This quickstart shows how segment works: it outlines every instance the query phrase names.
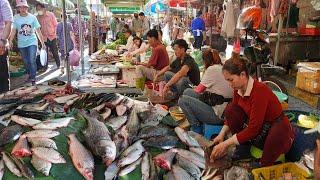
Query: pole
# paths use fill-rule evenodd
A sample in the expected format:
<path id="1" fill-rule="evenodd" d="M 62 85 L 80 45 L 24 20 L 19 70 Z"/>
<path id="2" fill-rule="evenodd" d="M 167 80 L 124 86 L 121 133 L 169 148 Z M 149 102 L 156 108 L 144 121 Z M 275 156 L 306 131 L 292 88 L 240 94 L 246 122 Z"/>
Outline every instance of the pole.
<path id="1" fill-rule="evenodd" d="M 83 48 L 83 40 L 82 36 L 83 38 L 82 32 L 83 34 L 82 30 L 83 31 L 82 27 L 81 18 L 80 4 L 80 0 L 77 0 L 78 14 L 78 18 L 79 34 L 80 39 L 79 44 L 80 48 L 81 62 L 81 66 L 82 74 L 83 76 L 85 72 L 84 69 L 84 59 L 83 55 L 84 57 Z"/>
<path id="2" fill-rule="evenodd" d="M 283 25 L 283 16 L 281 13 L 279 16 L 279 21 L 277 33 L 277 39 L 275 53 L 274 65 L 277 65 L 278 61 L 279 49 L 281 36 L 281 32 Z"/>
<path id="3" fill-rule="evenodd" d="M 286 23 L 286 36 L 288 34 L 289 22 L 291 7 L 291 0 L 287 0 L 289 1 L 288 6 L 287 20 Z"/>
<path id="4" fill-rule="evenodd" d="M 67 44 L 67 39 L 66 35 L 67 33 L 67 29 L 65 29 L 69 26 L 67 26 L 66 15 L 66 9 L 65 0 L 62 0 L 62 4 L 63 8 L 62 12 L 63 16 L 62 19 L 63 17 L 63 30 L 64 34 L 63 32 L 64 40 L 64 45 L 65 59 L 66 63 L 67 79 L 67 85 L 71 86 L 71 80 L 70 67 L 69 54 L 67 50 L 68 49 Z"/>
<path id="5" fill-rule="evenodd" d="M 90 40 L 90 46 L 91 44 L 90 49 L 90 54 L 93 53 L 93 28 L 92 30 L 93 26 L 92 9 L 92 0 L 90 0 L 90 37 L 91 35 Z"/>

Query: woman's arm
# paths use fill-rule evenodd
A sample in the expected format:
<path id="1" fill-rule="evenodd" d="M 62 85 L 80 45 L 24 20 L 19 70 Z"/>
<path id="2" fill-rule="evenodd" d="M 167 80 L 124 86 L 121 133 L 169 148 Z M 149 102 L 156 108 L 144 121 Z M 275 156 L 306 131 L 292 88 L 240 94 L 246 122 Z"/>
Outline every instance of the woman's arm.
<path id="1" fill-rule="evenodd" d="M 195 87 L 194 91 L 199 94 L 205 91 L 207 87 L 200 83 L 197 87 Z"/>

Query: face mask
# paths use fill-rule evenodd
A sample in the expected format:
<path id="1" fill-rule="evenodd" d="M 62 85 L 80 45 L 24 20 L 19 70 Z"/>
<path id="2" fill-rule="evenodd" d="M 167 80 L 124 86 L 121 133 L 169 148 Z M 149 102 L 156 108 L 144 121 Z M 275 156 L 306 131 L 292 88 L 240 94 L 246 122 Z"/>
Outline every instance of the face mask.
<path id="1" fill-rule="evenodd" d="M 43 11 L 38 11 L 38 15 L 43 15 Z"/>

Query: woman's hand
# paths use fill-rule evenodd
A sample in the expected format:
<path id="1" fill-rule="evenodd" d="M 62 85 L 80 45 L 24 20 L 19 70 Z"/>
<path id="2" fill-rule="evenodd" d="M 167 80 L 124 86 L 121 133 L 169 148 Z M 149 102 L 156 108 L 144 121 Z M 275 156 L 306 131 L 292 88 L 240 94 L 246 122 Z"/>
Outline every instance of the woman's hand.
<path id="1" fill-rule="evenodd" d="M 224 137 L 224 135 L 220 133 L 220 134 L 213 139 L 213 143 L 215 144 L 219 144 L 223 142 L 224 140 L 225 135 Z"/>
<path id="2" fill-rule="evenodd" d="M 220 143 L 213 148 L 210 158 L 210 161 L 214 161 L 214 160 L 219 158 L 223 156 L 225 154 L 226 154 L 228 146 L 225 142 L 222 142 Z"/>
<path id="3" fill-rule="evenodd" d="M 156 83 L 158 79 L 158 74 L 155 74 L 154 78 L 153 79 L 153 83 Z"/>
<path id="4" fill-rule="evenodd" d="M 162 96 L 164 97 L 167 93 L 169 91 L 170 87 L 166 84 L 163 89 Z"/>
<path id="5" fill-rule="evenodd" d="M 46 48 L 46 47 L 44 43 L 42 43 L 41 48 L 45 50 Z"/>

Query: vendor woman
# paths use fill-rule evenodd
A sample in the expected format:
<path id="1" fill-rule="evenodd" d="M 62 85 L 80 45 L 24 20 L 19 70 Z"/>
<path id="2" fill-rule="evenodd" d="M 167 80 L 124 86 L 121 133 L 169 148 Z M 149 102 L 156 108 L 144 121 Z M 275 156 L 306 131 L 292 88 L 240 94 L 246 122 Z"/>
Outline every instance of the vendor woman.
<path id="1" fill-rule="evenodd" d="M 139 55 L 146 52 L 148 50 L 149 46 L 144 42 L 143 41 L 142 39 L 136 36 L 136 37 L 133 38 L 133 43 L 131 48 L 129 48 L 129 50 L 126 54 L 127 57 L 131 57 L 137 55 Z"/>
<path id="2" fill-rule="evenodd" d="M 268 166 L 273 164 L 280 155 L 289 151 L 293 141 L 294 133 L 288 118 L 283 113 L 281 105 L 279 101 L 270 88 L 249 76 L 246 64 L 246 60 L 235 56 L 228 60 L 227 60 L 223 67 L 223 74 L 225 78 L 230 84 L 235 91 L 234 92 L 232 103 L 228 105 L 225 111 L 225 124 L 219 134 L 213 141 L 218 144 L 214 148 L 211 154 L 211 160 L 215 160 L 225 154 L 230 146 L 235 145 L 250 144 L 264 150 L 260 162 L 262 166 Z M 233 136 L 224 141 L 225 136 L 228 132 L 232 132 Z"/>
<path id="3" fill-rule="evenodd" d="M 214 49 L 208 49 L 204 51 L 202 56 L 205 67 L 204 73 L 200 83 L 196 88 L 192 89 L 190 88 L 185 90 L 183 94 L 180 98 L 178 102 L 180 107 L 184 113 L 191 126 L 191 130 L 201 134 L 203 127 L 203 123 L 212 124 L 223 124 L 221 117 L 225 108 L 227 104 L 231 99 L 233 94 L 233 90 L 232 89 L 224 78 L 222 73 L 222 63 L 218 51 Z"/>

